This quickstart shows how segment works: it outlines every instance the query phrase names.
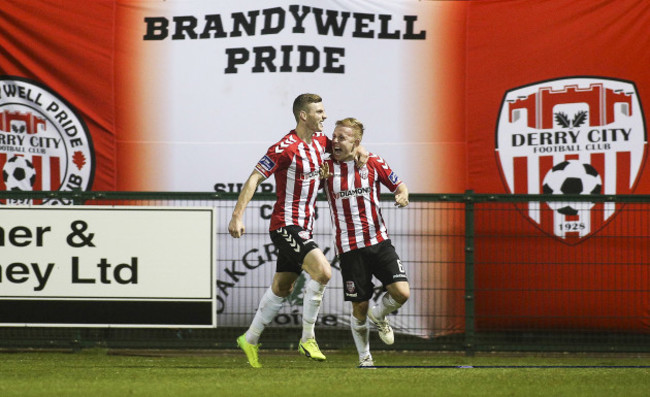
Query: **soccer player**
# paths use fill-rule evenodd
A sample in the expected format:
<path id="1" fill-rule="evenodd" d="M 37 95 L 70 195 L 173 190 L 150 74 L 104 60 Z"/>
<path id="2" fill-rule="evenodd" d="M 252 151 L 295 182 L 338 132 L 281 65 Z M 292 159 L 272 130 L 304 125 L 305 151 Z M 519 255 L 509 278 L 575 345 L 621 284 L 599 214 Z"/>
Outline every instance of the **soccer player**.
<path id="1" fill-rule="evenodd" d="M 245 353 L 251 366 L 257 368 L 261 367 L 258 356 L 259 340 L 262 333 L 278 313 L 292 290 L 295 281 L 303 270 L 311 276 L 305 288 L 302 318 L 302 336 L 299 342 L 299 352 L 312 360 L 321 361 L 326 360 L 315 339 L 314 328 L 325 288 L 331 277 L 331 266 L 322 251 L 312 239 L 316 195 L 320 184 L 319 175 L 325 152 L 331 152 L 331 141 L 322 132 L 326 115 L 321 97 L 314 94 L 301 94 L 293 102 L 293 113 L 297 123 L 296 127 L 268 149 L 243 186 L 227 229 L 233 238 L 240 238 L 244 233 L 243 213 L 260 183 L 271 175 L 275 175 L 277 199 L 273 208 L 269 230 L 271 238 L 278 251 L 276 270 L 271 286 L 265 291 L 253 320 L 246 332 L 237 339 L 237 344 Z M 363 148 L 360 153 L 365 154 L 358 161 L 364 165 L 368 155 Z"/>
<path id="2" fill-rule="evenodd" d="M 395 194 L 395 205 L 401 207 L 409 205 L 409 195 L 407 187 L 380 156 L 370 153 L 366 166 L 359 168 L 355 166 L 354 159 L 362 139 L 364 128 L 361 122 L 353 118 L 347 118 L 336 122 L 332 140 L 332 158 L 325 161 L 321 169 L 321 174 L 330 206 L 332 220 L 335 230 L 335 244 L 340 263 L 344 287 L 344 300 L 352 302 L 352 312 L 350 323 L 353 337 L 359 356 L 359 367 L 370 367 L 375 366 L 370 352 L 368 318 L 374 323 L 383 342 L 389 345 L 394 343 L 394 334 L 386 315 L 401 307 L 410 297 L 410 289 L 406 273 L 388 235 L 379 204 L 380 183 Z M 386 290 L 376 305 L 369 309 L 369 301 L 373 293 L 373 275 L 381 282 Z"/>

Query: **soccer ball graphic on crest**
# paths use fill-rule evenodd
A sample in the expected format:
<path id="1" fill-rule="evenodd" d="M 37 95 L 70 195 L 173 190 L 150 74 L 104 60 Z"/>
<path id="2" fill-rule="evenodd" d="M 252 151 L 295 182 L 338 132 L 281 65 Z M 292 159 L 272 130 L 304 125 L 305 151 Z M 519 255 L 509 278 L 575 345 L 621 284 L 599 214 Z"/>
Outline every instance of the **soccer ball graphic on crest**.
<path id="1" fill-rule="evenodd" d="M 2 173 L 3 180 L 7 191 L 31 191 L 33 187 L 36 177 L 36 170 L 30 161 L 21 156 L 14 156 L 7 161 L 4 165 Z"/>
<path id="2" fill-rule="evenodd" d="M 542 190 L 544 194 L 562 195 L 563 194 L 581 194 L 585 195 L 592 194 L 600 194 L 602 187 L 602 179 L 595 168 L 589 164 L 581 162 L 577 160 L 566 160 L 555 165 L 544 177 Z M 547 203 L 550 208 L 564 215 L 578 215 L 578 209 L 591 209 L 596 203 L 584 202 L 566 202 L 552 201 Z"/>

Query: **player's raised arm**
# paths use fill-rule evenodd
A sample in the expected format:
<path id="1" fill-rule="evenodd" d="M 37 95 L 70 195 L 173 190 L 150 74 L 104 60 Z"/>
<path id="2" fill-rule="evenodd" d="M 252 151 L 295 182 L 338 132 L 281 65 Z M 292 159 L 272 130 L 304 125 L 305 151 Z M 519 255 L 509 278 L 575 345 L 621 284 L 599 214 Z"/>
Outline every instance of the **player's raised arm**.
<path id="1" fill-rule="evenodd" d="M 245 183 L 241 191 L 234 209 L 232 215 L 228 228 L 230 235 L 235 238 L 241 237 L 245 232 L 245 227 L 243 221 L 243 215 L 246 208 L 253 196 L 257 188 L 262 181 L 266 179 L 262 174 L 255 170 L 254 170 Z"/>

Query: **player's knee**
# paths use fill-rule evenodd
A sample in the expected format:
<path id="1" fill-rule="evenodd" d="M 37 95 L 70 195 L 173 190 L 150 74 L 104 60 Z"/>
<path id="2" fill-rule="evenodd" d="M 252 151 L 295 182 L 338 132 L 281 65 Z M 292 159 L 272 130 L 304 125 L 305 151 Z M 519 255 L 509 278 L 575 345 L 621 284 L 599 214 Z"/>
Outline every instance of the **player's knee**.
<path id="1" fill-rule="evenodd" d="M 330 281 L 331 277 L 331 269 L 327 269 L 321 272 L 320 272 L 313 277 L 312 277 L 314 280 L 319 282 L 320 284 L 325 285 Z"/>
<path id="2" fill-rule="evenodd" d="M 323 284 L 327 284 L 330 280 L 332 276 L 332 273 L 331 268 L 328 263 L 328 266 L 323 269 L 322 272 L 322 279 L 321 283 Z"/>
<path id="3" fill-rule="evenodd" d="M 358 321 L 363 322 L 366 320 L 367 313 L 369 309 L 369 303 L 368 301 L 364 301 L 362 302 L 352 302 L 352 313 L 353 315 Z"/>
<path id="4" fill-rule="evenodd" d="M 401 304 L 404 304 L 410 297 L 410 289 L 407 283 L 406 285 L 401 285 L 396 288 L 393 289 L 390 294 L 395 301 Z"/>
<path id="5" fill-rule="evenodd" d="M 307 266 L 304 267 L 310 275 L 313 280 L 317 281 L 323 285 L 327 285 L 330 280 L 332 276 L 332 272 L 331 267 L 327 261 L 321 261 L 317 263 L 311 263 Z"/>
<path id="6" fill-rule="evenodd" d="M 290 295 L 293 289 L 293 284 L 273 283 L 271 288 L 273 293 L 277 296 L 280 297 L 284 298 Z"/>
<path id="7" fill-rule="evenodd" d="M 395 298 L 395 300 L 401 304 L 404 304 L 410 297 L 410 291 L 408 290 L 404 291 L 402 291 L 400 292 L 398 297 Z"/>

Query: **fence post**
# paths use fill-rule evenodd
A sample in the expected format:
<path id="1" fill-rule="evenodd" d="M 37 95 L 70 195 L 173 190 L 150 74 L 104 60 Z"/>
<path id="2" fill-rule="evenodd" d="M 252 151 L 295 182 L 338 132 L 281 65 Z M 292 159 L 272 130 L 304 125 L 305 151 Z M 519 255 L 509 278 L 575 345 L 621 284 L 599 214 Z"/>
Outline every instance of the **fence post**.
<path id="1" fill-rule="evenodd" d="M 474 273 L 474 191 L 467 189 L 465 199 L 465 292 L 464 296 L 465 300 L 465 339 L 464 344 L 466 355 L 470 356 L 474 355 L 475 349 L 475 296 Z"/>
<path id="2" fill-rule="evenodd" d="M 73 188 L 72 191 L 72 199 L 73 205 L 83 205 L 85 201 L 82 197 L 81 194 L 82 190 L 79 188 Z"/>

